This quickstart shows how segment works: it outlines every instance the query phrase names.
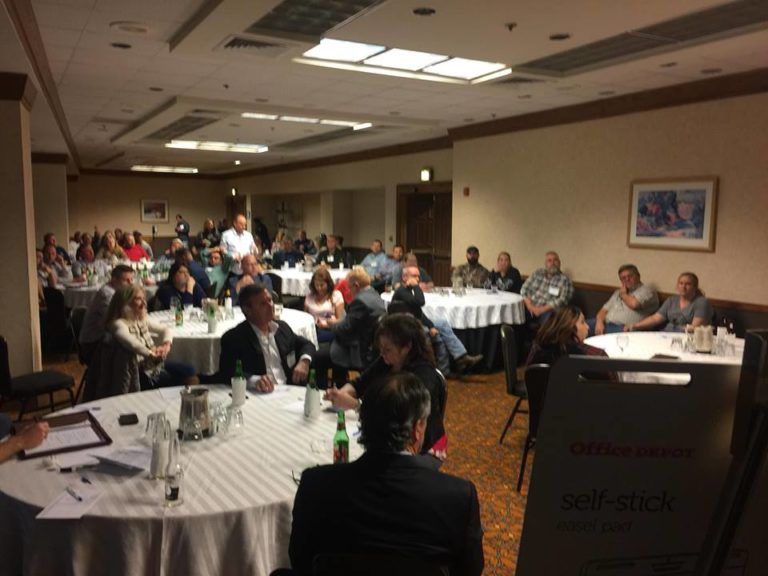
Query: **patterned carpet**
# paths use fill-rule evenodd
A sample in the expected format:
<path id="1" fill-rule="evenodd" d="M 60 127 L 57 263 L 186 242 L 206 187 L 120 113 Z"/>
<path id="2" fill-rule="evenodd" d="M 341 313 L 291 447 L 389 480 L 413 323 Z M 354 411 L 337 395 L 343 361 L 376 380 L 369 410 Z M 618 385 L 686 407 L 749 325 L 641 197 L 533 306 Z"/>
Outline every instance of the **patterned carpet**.
<path id="1" fill-rule="evenodd" d="M 489 375 L 468 376 L 462 380 L 449 380 L 446 425 L 449 441 L 449 457 L 442 470 L 474 482 L 478 490 L 484 534 L 485 576 L 511 576 L 515 570 L 524 514 L 526 490 L 533 453 L 529 458 L 522 494 L 518 494 L 515 489 L 523 445 L 527 430 L 527 414 L 517 416 L 501 447 L 497 442 L 514 403 L 512 398 L 506 394 L 503 372 Z M 69 373 L 78 384 L 83 370 L 72 355 L 69 362 L 47 361 L 44 367 Z M 67 394 L 59 393 L 55 402 L 66 402 Z M 13 406 L 9 404 L 3 410 L 12 410 Z"/>

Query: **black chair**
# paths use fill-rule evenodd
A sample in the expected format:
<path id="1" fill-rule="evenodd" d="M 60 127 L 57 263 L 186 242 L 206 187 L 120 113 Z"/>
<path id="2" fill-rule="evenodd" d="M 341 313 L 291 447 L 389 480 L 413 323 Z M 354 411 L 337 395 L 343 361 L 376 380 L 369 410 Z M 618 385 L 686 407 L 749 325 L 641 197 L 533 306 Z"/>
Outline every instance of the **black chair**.
<path id="1" fill-rule="evenodd" d="M 550 366 L 546 364 L 535 364 L 527 367 L 525 373 L 525 384 L 528 393 L 529 415 L 529 430 L 525 441 L 518 478 L 517 487 L 517 492 L 521 491 L 522 484 L 529 450 L 535 446 L 542 408 L 544 403 L 550 370 Z"/>
<path id="2" fill-rule="evenodd" d="M 500 328 L 502 355 L 505 373 L 506 385 L 508 394 L 517 398 L 511 413 L 506 423 L 498 443 L 503 445 L 503 441 L 517 413 L 528 413 L 528 410 L 520 408 L 523 400 L 527 400 L 527 391 L 524 383 L 519 380 L 517 375 L 518 357 L 518 349 L 514 329 L 512 326 L 503 324 Z"/>
<path id="3" fill-rule="evenodd" d="M 71 310 L 70 317 L 70 324 L 72 331 L 72 336 L 80 365 L 85 367 L 75 398 L 77 403 L 82 395 L 88 372 L 88 362 L 84 356 L 80 347 L 79 338 L 87 309 L 82 307 L 77 307 Z"/>
<path id="4" fill-rule="evenodd" d="M 350 553 L 340 554 L 318 554 L 313 561 L 313 576 L 448 576 L 449 572 L 447 568 L 435 563 L 420 559 L 401 556 L 396 554 Z"/>
<path id="5" fill-rule="evenodd" d="M 266 273 L 272 281 L 273 293 L 277 293 L 279 299 L 274 302 L 282 303 L 285 308 L 297 309 L 298 310 L 303 310 L 304 298 L 290 295 L 282 293 L 282 277 L 271 271 L 267 271 Z"/>
<path id="6" fill-rule="evenodd" d="M 4 337 L 0 336 L 0 402 L 5 399 L 22 401 L 18 419 L 22 419 L 27 408 L 29 401 L 39 395 L 48 394 L 50 402 L 49 407 L 52 412 L 55 408 L 53 395 L 56 391 L 65 390 L 69 393 L 71 406 L 75 406 L 75 400 L 73 392 L 74 380 L 71 376 L 60 372 L 49 370 L 11 377 L 7 342 Z"/>
<path id="7" fill-rule="evenodd" d="M 65 305 L 63 292 L 55 288 L 44 287 L 44 296 L 46 304 L 44 327 L 42 331 L 43 348 L 48 351 L 63 351 L 65 357 L 64 360 L 68 362 L 70 349 L 72 345 L 72 329 L 69 320 L 69 315 Z"/>
<path id="8" fill-rule="evenodd" d="M 206 296 L 209 298 L 216 298 L 217 292 L 217 282 L 212 282 L 214 283 L 211 283 L 206 291 Z"/>

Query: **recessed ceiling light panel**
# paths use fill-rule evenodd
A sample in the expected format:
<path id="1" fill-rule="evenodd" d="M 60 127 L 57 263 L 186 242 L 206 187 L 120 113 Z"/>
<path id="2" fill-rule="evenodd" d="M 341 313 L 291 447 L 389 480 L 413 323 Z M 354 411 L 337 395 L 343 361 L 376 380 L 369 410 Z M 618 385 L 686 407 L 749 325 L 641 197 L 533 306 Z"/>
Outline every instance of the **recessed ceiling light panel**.
<path id="1" fill-rule="evenodd" d="M 359 62 L 385 50 L 384 46 L 375 45 L 346 41 L 325 38 L 317 45 L 303 54 L 304 57 L 347 62 Z"/>
<path id="2" fill-rule="evenodd" d="M 165 147 L 170 148 L 196 150 L 232 152 L 257 153 L 263 153 L 268 151 L 268 147 L 260 144 L 252 144 L 234 143 L 211 141 L 177 140 L 173 140 L 165 144 Z"/>
<path id="3" fill-rule="evenodd" d="M 273 114 L 255 113 L 249 112 L 245 112 L 241 114 L 242 118 L 252 119 L 269 120 L 277 120 L 278 116 Z"/>
<path id="4" fill-rule="evenodd" d="M 506 64 L 488 62 L 461 58 L 452 58 L 448 60 L 425 68 L 423 71 L 433 74 L 467 80 L 471 80 L 506 68 Z"/>
<path id="5" fill-rule="evenodd" d="M 283 115 L 278 118 L 282 121 L 302 123 L 317 124 L 320 120 L 317 118 L 306 117 L 294 116 L 289 116 Z"/>
<path id="6" fill-rule="evenodd" d="M 198 169 L 193 167 L 158 166 L 148 165 L 135 165 L 131 167 L 131 171 L 146 172 L 169 173 L 194 174 L 198 173 Z"/>
<path id="7" fill-rule="evenodd" d="M 365 64 L 369 65 L 408 70 L 415 71 L 448 59 L 450 56 L 393 48 L 365 60 Z"/>

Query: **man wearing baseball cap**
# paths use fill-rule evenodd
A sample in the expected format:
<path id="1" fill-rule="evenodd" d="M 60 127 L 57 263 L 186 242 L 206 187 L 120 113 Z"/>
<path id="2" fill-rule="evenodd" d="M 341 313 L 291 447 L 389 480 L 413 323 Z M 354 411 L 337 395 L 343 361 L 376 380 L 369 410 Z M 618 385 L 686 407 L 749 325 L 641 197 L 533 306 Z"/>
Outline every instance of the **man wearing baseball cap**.
<path id="1" fill-rule="evenodd" d="M 467 263 L 456 267 L 453 273 L 453 278 L 461 280 L 464 285 L 478 288 L 482 288 L 489 277 L 489 271 L 479 263 L 479 251 L 476 246 L 472 245 L 467 248 L 466 253 Z"/>

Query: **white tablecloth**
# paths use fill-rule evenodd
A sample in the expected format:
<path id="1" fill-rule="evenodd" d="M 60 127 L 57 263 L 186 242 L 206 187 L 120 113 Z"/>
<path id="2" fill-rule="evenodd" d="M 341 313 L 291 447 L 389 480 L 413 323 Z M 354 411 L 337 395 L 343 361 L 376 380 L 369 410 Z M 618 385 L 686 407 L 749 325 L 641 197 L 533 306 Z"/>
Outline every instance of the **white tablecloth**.
<path id="1" fill-rule="evenodd" d="M 481 289 L 468 289 L 465 296 L 456 296 L 451 292 L 447 295 L 442 295 L 432 292 L 425 293 L 425 305 L 422 311 L 433 321 L 439 318 L 447 319 L 453 329 L 473 329 L 502 324 L 523 324 L 525 320 L 523 298 L 517 294 L 503 291 L 494 293 Z M 381 297 L 388 303 L 392 300 L 393 293 L 384 293 Z"/>
<path id="2" fill-rule="evenodd" d="M 174 315 L 169 311 L 152 312 L 150 317 L 163 323 L 173 326 L 174 337 L 169 356 L 170 360 L 185 362 L 193 366 L 197 373 L 210 374 L 217 372 L 220 352 L 220 341 L 223 334 L 244 320 L 244 316 L 239 308 L 234 308 L 235 316 L 234 320 L 219 321 L 215 335 L 207 332 L 207 322 L 199 320 L 191 321 L 185 318 L 184 324 L 176 328 Z M 281 319 L 285 321 L 295 333 L 308 339 L 317 347 L 317 335 L 313 317 L 305 312 L 286 308 L 282 313 Z"/>
<path id="3" fill-rule="evenodd" d="M 309 287 L 313 272 L 307 272 L 293 268 L 294 269 L 276 269 L 268 271 L 280 277 L 282 281 L 281 293 L 297 296 L 305 296 L 309 291 Z M 338 269 L 328 268 L 334 283 L 346 277 L 350 270 L 348 269 Z"/>
<path id="4" fill-rule="evenodd" d="M 60 285 L 64 292 L 64 301 L 66 307 L 72 309 L 78 307 L 88 308 L 101 286 L 89 286 L 82 283 L 71 282 Z M 147 299 L 152 298 L 157 291 L 157 286 L 153 285 L 144 287 Z"/>
<path id="5" fill-rule="evenodd" d="M 164 482 L 149 480 L 146 473 L 117 475 L 113 469 L 99 467 L 68 474 L 45 470 L 42 459 L 6 462 L 0 469 L 0 574 L 13 574 L 24 558 L 24 574 L 37 576 L 66 574 L 83 575 L 117 574 L 132 575 L 267 575 L 275 568 L 289 565 L 288 544 L 291 528 L 292 505 L 297 487 L 291 475 L 311 466 L 332 461 L 332 439 L 336 425 L 336 413 L 322 412 L 316 420 L 306 420 L 302 413 L 304 388 L 289 386 L 270 395 L 251 394 L 243 407 L 245 427 L 241 435 L 230 438 L 219 437 L 182 444 L 182 463 L 185 473 L 182 489 L 183 504 L 175 508 L 163 507 Z M 169 401 L 157 390 L 109 398 L 77 407 L 100 406 L 93 413 L 113 440 L 115 448 L 138 442 L 143 433 L 147 414 L 163 410 L 174 425 L 178 420 L 180 401 L 177 397 Z M 34 520 L 34 516 L 70 484 L 76 486 L 84 475 L 104 492 L 88 514 L 79 520 Z M 356 440 L 356 415 L 348 411 L 351 459 L 357 458 L 362 452 Z M 120 427 L 117 422 L 118 414 L 134 411 L 140 419 L 139 425 Z M 229 403 L 228 387 L 212 387 L 209 400 Z"/>

